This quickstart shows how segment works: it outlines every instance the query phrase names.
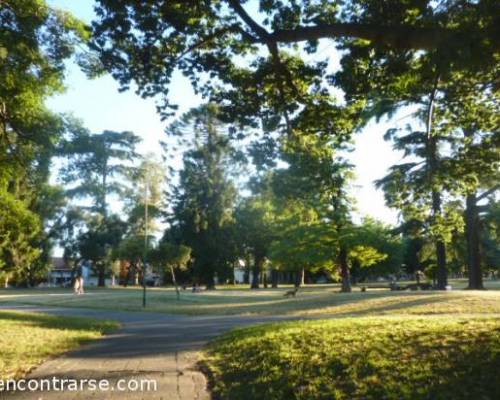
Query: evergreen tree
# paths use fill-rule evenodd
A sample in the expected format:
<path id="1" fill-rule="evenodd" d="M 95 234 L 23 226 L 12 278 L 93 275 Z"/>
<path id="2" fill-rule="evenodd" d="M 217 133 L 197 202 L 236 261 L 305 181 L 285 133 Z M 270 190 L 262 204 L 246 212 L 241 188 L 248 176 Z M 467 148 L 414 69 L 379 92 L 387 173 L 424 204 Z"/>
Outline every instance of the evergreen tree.
<path id="1" fill-rule="evenodd" d="M 73 125 L 70 130 L 70 137 L 61 145 L 61 153 L 68 160 L 60 172 L 60 176 L 63 183 L 68 185 L 67 194 L 71 197 L 91 199 L 92 204 L 91 211 L 98 213 L 105 219 L 108 213 L 108 196 L 112 194 L 124 195 L 128 189 L 125 183 L 134 168 L 132 163 L 140 157 L 135 150 L 136 145 L 140 142 L 140 138 L 131 132 L 121 132 L 105 131 L 100 134 L 91 134 L 82 127 Z"/>
<path id="2" fill-rule="evenodd" d="M 180 137 L 189 147 L 183 157 L 183 167 L 179 173 L 179 183 L 173 192 L 171 222 L 180 244 L 190 247 L 192 252 L 195 277 L 212 289 L 215 287 L 215 275 L 222 279 L 230 273 L 234 257 L 226 252 L 228 230 L 233 223 L 233 211 L 236 198 L 236 189 L 229 176 L 233 153 L 227 128 L 218 120 L 217 109 L 210 104 L 190 111 L 169 128 L 169 132 Z"/>

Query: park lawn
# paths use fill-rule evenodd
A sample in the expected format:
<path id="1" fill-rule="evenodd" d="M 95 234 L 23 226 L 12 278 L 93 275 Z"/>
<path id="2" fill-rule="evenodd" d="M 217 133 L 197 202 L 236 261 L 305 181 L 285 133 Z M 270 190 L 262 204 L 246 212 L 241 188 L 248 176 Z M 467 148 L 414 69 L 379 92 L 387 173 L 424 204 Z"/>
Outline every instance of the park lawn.
<path id="1" fill-rule="evenodd" d="M 500 398 L 500 318 L 423 317 L 369 317 L 275 323 L 234 330 L 212 342 L 200 364 L 210 378 L 214 399 L 265 399 L 269 400 L 314 399 L 398 399 L 467 400 L 471 399 L 492 400 Z"/>
<path id="2" fill-rule="evenodd" d="M 0 310 L 0 347 L 1 351 L 0 362 L 0 379 L 19 378 L 49 357 L 66 352 L 100 337 L 107 332 L 118 327 L 117 323 L 110 321 L 85 318 L 53 316 L 48 314 Z"/>
<path id="3" fill-rule="evenodd" d="M 244 289 L 229 289 L 192 293 L 188 291 L 182 291 L 180 302 L 176 300 L 175 292 L 171 289 L 148 289 L 146 311 L 193 315 L 286 315 L 309 316 L 333 315 L 337 316 L 395 314 L 413 314 L 417 315 L 440 314 L 500 314 L 500 290 L 476 291 L 467 291 L 459 290 L 447 292 L 428 291 L 404 292 L 393 292 L 381 289 L 371 289 L 363 293 L 357 289 L 352 293 L 343 294 L 338 292 L 338 288 L 330 286 L 309 286 L 299 290 L 296 298 L 285 298 L 283 294 L 287 288 L 275 289 L 263 289 L 255 291 Z M 137 288 L 118 289 L 89 289 L 85 295 L 79 296 L 73 295 L 70 290 L 57 290 L 51 289 L 26 291 L 0 290 L 0 304 L 27 304 L 108 309 L 134 311 L 142 311 L 142 290 Z"/>

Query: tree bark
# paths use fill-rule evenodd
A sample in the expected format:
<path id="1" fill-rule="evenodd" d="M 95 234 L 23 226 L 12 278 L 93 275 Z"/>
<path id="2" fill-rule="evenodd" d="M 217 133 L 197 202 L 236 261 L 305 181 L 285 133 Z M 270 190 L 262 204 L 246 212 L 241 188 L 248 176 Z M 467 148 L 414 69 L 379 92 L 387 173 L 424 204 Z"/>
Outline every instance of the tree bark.
<path id="1" fill-rule="evenodd" d="M 180 293 L 179 288 L 177 283 L 173 266 L 171 265 L 170 267 L 172 279 L 173 284 L 175 288 L 176 294 L 177 301 L 178 300 L 180 300 Z"/>
<path id="2" fill-rule="evenodd" d="M 430 95 L 429 103 L 427 112 L 426 131 L 426 146 L 428 183 L 433 187 L 435 176 L 439 168 L 438 149 L 437 137 L 433 132 L 433 126 L 434 104 L 439 82 L 439 75 L 437 75 L 434 83 L 434 87 Z M 437 269 L 437 288 L 440 290 L 445 290 L 447 285 L 446 250 L 445 244 L 442 238 L 437 238 L 435 242 Z M 436 190 L 432 190 L 431 194 L 432 202 L 432 211 L 434 219 L 441 214 L 441 194 Z"/>
<path id="3" fill-rule="evenodd" d="M 98 272 L 98 287 L 105 287 L 105 266 L 103 265 L 99 265 Z"/>
<path id="4" fill-rule="evenodd" d="M 259 289 L 260 274 L 264 260 L 263 257 L 259 256 L 255 256 L 254 264 L 252 270 L 252 278 L 251 289 Z"/>
<path id="5" fill-rule="evenodd" d="M 466 234 L 467 252 L 468 280 L 468 289 L 479 290 L 484 290 L 481 265 L 480 242 L 480 226 L 479 215 L 477 207 L 477 200 L 476 193 L 471 193 L 466 196 L 465 225 Z"/>
<path id="6" fill-rule="evenodd" d="M 350 274 L 351 276 L 351 281 L 353 285 L 356 285 L 358 281 L 359 277 L 360 267 L 359 261 L 355 260 L 353 260 Z"/>
<path id="7" fill-rule="evenodd" d="M 342 284 L 341 288 L 341 292 L 351 292 L 350 274 L 349 269 L 347 257 L 347 251 L 345 248 L 341 248 L 339 254 L 338 262 L 339 262 L 341 273 Z"/>
<path id="8" fill-rule="evenodd" d="M 215 290 L 215 282 L 213 274 L 212 276 L 207 277 L 206 282 L 206 290 Z"/>
<path id="9" fill-rule="evenodd" d="M 437 268 L 437 290 L 445 290 L 448 283 L 447 278 L 448 273 L 447 269 L 446 260 L 446 246 L 443 240 L 438 238 L 435 243 L 436 258 Z M 441 194 L 433 190 L 432 195 L 432 204 L 433 212 L 434 216 L 441 214 Z"/>
<path id="10" fill-rule="evenodd" d="M 272 269 L 271 272 L 271 278 L 272 288 L 278 288 L 278 281 L 279 275 L 278 277 L 279 272 L 275 269 Z"/>
<path id="11" fill-rule="evenodd" d="M 436 243 L 437 268 L 437 288 L 440 290 L 445 290 L 448 283 L 447 277 L 448 273 L 447 274 L 446 259 L 446 249 L 445 244 L 442 240 L 438 240 Z"/>
<path id="12" fill-rule="evenodd" d="M 295 287 L 300 287 L 304 285 L 304 283 L 305 271 L 303 267 L 300 271 L 296 272 Z"/>

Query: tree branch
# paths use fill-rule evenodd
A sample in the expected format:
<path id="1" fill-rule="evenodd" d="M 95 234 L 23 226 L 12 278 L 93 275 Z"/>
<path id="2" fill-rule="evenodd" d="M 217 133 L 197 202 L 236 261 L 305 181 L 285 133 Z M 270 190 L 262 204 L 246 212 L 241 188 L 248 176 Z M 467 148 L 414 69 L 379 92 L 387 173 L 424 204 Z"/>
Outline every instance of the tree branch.
<path id="1" fill-rule="evenodd" d="M 242 6 L 239 0 L 228 0 L 229 4 L 238 15 L 259 38 L 257 42 L 263 43 L 267 46 L 274 64 L 275 75 L 282 104 L 285 122 L 288 135 L 291 136 L 291 125 L 289 116 L 286 107 L 286 101 L 283 83 L 280 78 L 283 78 L 297 95 L 298 92 L 293 82 L 293 80 L 287 68 L 283 64 L 279 56 L 278 41 L 269 40 L 269 34 L 266 29 L 261 26 L 254 20 L 250 16 Z"/>
<path id="2" fill-rule="evenodd" d="M 277 42 L 286 43 L 337 37 L 354 37 L 362 39 L 366 39 L 378 43 L 388 44 L 396 48 L 408 49 L 410 48 L 419 49 L 433 49 L 437 47 L 442 43 L 449 39 L 453 31 L 447 29 L 437 28 L 427 28 L 400 26 L 384 26 L 354 23 L 338 23 L 334 24 L 325 24 L 313 26 L 298 27 L 292 30 L 278 30 L 272 33 L 268 33 L 266 39 Z M 262 43 L 264 39 L 259 35 Z"/>
<path id="3" fill-rule="evenodd" d="M 252 30 L 260 39 L 257 41 L 264 43 L 269 35 L 267 31 L 254 20 L 253 20 L 243 7 L 239 0 L 228 0 L 228 2 L 233 9 L 237 14 Z"/>
<path id="4" fill-rule="evenodd" d="M 497 191 L 500 190 L 500 184 L 499 184 L 488 190 L 480 195 L 477 196 L 476 201 L 479 201 L 487 197 Z"/>
<path id="5" fill-rule="evenodd" d="M 241 33 L 246 37 L 251 40 L 255 40 L 255 38 L 243 30 L 238 26 L 234 25 L 230 26 L 219 29 L 204 37 L 199 41 L 190 46 L 175 59 L 176 63 L 186 56 L 186 55 L 210 42 L 214 39 L 225 34 L 226 33 L 232 30 L 236 30 Z"/>

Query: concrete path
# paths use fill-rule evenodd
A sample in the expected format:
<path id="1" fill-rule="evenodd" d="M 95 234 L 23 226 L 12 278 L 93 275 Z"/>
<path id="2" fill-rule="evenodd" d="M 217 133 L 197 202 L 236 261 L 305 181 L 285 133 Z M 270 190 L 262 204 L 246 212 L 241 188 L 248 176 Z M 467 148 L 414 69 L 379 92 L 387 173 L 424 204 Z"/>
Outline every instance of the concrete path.
<path id="1" fill-rule="evenodd" d="M 56 377 L 67 379 L 109 379 L 110 386 L 116 388 L 120 379 L 134 380 L 132 385 L 145 379 L 156 381 L 156 390 L 128 391 L 110 390 L 106 391 L 44 392 L 19 392 L 11 393 L 5 398 L 12 399 L 68 400 L 73 399 L 161 399 L 176 400 L 209 399 L 205 377 L 195 367 L 199 351 L 212 338 L 234 327 L 283 319 L 278 317 L 198 316 L 194 317 L 144 312 L 129 312 L 36 306 L 2 306 L 0 308 L 42 312 L 58 315 L 68 315 L 117 320 L 122 323 L 122 328 L 117 332 L 58 358 L 47 361 L 34 370 L 27 378 L 39 379 Z M 143 389 L 147 389 L 147 384 L 143 383 Z"/>

